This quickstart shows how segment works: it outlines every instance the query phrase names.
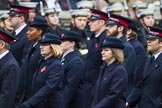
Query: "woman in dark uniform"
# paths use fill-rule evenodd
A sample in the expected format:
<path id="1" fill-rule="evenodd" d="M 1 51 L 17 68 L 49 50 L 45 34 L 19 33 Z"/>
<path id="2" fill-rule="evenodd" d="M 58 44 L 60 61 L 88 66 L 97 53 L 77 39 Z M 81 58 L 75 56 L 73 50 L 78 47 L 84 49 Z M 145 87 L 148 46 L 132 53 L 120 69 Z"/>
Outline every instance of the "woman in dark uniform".
<path id="1" fill-rule="evenodd" d="M 129 23 L 128 28 L 126 30 L 126 36 L 127 40 L 133 47 L 135 51 L 136 57 L 136 70 L 135 72 L 137 73 L 134 73 L 135 77 L 134 75 L 134 79 L 130 79 L 133 80 L 133 84 L 132 88 L 134 88 L 142 79 L 142 77 L 143 73 L 142 73 L 144 70 L 144 68 L 147 56 L 147 53 L 143 46 L 138 39 L 138 35 L 137 33 L 139 28 L 136 21 L 131 21 L 133 22 Z"/>
<path id="2" fill-rule="evenodd" d="M 75 33 L 77 32 L 69 31 L 64 31 L 61 38 L 62 42 L 60 46 L 61 46 L 62 50 L 63 50 L 62 63 L 64 70 L 63 88 L 62 96 L 64 104 L 64 108 L 78 108 L 74 105 L 79 101 L 80 101 L 78 96 L 76 96 L 77 94 L 77 92 L 81 75 L 83 64 L 82 59 L 81 59 L 79 51 L 76 49 L 79 47 L 77 47 L 81 39 L 81 36 L 79 39 L 79 34 Z"/>
<path id="3" fill-rule="evenodd" d="M 58 37 L 58 36 L 51 34 L 47 33 L 46 35 L 45 33 L 45 38 L 39 41 L 41 54 L 44 58 L 40 61 L 36 72 L 33 78 L 33 96 L 21 105 L 21 108 L 63 108 L 59 105 L 62 105 L 61 102 L 60 94 L 61 86 L 60 86 L 62 81 L 63 75 L 63 68 L 61 62 L 59 58 L 62 53 L 61 49 L 59 45 L 61 42 Z"/>
<path id="4" fill-rule="evenodd" d="M 123 50 L 124 46 L 122 43 L 122 41 L 114 37 L 107 37 L 101 46 L 102 48 L 102 53 L 101 51 L 102 56 L 102 60 L 106 62 L 101 68 L 100 73 L 100 74 L 92 92 L 93 96 L 93 100 L 91 106 L 91 108 L 125 108 L 125 101 L 124 94 L 126 91 L 127 86 L 128 82 L 127 83 L 128 78 L 127 77 L 127 73 L 125 69 L 122 64 L 124 60 Z"/>

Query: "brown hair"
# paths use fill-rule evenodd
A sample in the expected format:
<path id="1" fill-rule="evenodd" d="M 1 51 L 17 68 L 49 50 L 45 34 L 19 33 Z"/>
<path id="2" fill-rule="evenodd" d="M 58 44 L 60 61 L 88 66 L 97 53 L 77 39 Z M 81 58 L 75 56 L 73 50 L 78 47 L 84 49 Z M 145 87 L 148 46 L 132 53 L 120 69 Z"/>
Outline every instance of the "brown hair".
<path id="1" fill-rule="evenodd" d="M 112 51 L 117 62 L 119 62 L 121 65 L 124 61 L 124 56 L 123 49 L 113 48 L 111 48 Z"/>
<path id="2" fill-rule="evenodd" d="M 127 38 L 132 39 L 137 39 L 138 35 L 137 34 L 133 29 L 132 32 L 131 32 L 129 37 Z"/>
<path id="3" fill-rule="evenodd" d="M 52 53 L 54 57 L 60 57 L 62 54 L 62 50 L 60 46 L 61 45 L 54 44 L 50 44 L 50 45 L 52 49 Z"/>

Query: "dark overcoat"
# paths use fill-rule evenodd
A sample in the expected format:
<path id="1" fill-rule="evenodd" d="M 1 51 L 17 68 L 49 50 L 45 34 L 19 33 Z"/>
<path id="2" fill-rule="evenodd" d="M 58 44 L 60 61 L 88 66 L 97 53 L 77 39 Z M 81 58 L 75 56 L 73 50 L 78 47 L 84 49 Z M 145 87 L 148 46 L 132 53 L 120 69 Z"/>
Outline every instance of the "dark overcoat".
<path id="1" fill-rule="evenodd" d="M 128 78 L 127 73 L 124 67 L 120 64 L 116 62 L 114 62 L 108 66 L 106 64 L 103 66 L 102 66 L 99 77 L 93 89 L 92 95 L 93 99 L 92 103 L 91 108 L 125 108 L 125 103 L 124 92 L 126 92 L 128 85 Z"/>
<path id="2" fill-rule="evenodd" d="M 123 65 L 125 68 L 127 72 L 128 76 L 128 85 L 129 83 L 128 93 L 125 95 L 129 94 L 129 91 L 133 88 L 134 84 L 133 82 L 135 78 L 136 70 L 136 56 L 135 51 L 133 47 L 130 43 L 128 43 L 125 37 L 126 36 L 122 36 L 120 39 L 123 41 L 124 47 L 124 61 Z"/>
<path id="3" fill-rule="evenodd" d="M 33 78 L 33 82 L 32 87 L 33 85 L 33 91 L 32 89 L 33 96 L 28 100 L 26 102 L 33 106 L 31 107 L 34 108 L 63 108 L 63 107 L 59 105 L 62 105 L 61 94 L 61 84 L 63 77 L 63 68 L 61 62 L 59 58 L 51 57 L 49 57 L 49 58 L 45 60 L 43 58 L 40 62 L 37 70 Z"/>
<path id="4" fill-rule="evenodd" d="M 90 99 L 91 95 L 91 92 L 92 88 L 97 80 L 97 79 L 99 75 L 100 70 L 100 66 L 101 66 L 103 62 L 102 59 L 101 54 L 102 48 L 101 50 L 100 44 L 103 43 L 103 42 L 106 37 L 106 32 L 105 30 L 97 37 L 93 36 L 89 42 L 88 43 L 88 51 L 87 58 L 84 65 L 84 69 L 85 69 L 82 74 L 83 78 L 82 77 L 82 82 L 79 87 L 80 87 L 79 91 L 78 91 L 80 94 L 80 100 L 81 100 L 78 106 L 78 108 L 90 108 L 91 98 Z"/>
<path id="5" fill-rule="evenodd" d="M 27 38 L 27 34 L 26 34 L 28 30 L 28 26 L 24 26 L 26 27 L 22 29 L 20 33 L 15 36 L 16 37 L 16 41 L 14 41 L 11 43 L 11 47 L 10 50 L 13 55 L 17 61 L 20 67 L 22 65 L 23 59 L 27 52 L 26 52 L 28 48 L 29 43 Z"/>
<path id="6" fill-rule="evenodd" d="M 144 68 L 145 63 L 146 61 L 147 55 L 146 51 L 141 43 L 136 39 L 130 39 L 128 42 L 132 45 L 135 51 L 136 57 L 136 70 L 134 82 L 133 82 L 135 86 L 139 81 L 143 80 L 142 79 L 142 76 Z"/>
<path id="7" fill-rule="evenodd" d="M 40 49 L 39 46 L 41 45 L 37 44 L 33 47 L 33 44 L 31 44 L 28 50 L 28 52 L 26 56 L 25 57 L 25 61 L 22 66 L 20 70 L 20 76 L 18 89 L 17 94 L 17 98 L 16 100 L 17 104 L 20 104 L 31 97 L 32 95 L 32 82 L 33 76 L 36 71 L 38 64 L 38 62 L 42 57 L 40 53 Z"/>
<path id="8" fill-rule="evenodd" d="M 160 108 L 159 105 L 160 107 L 162 92 L 162 88 L 161 84 L 162 80 L 162 53 L 157 57 L 159 58 L 155 59 L 151 64 L 151 60 L 152 59 L 148 58 L 145 66 L 143 75 L 143 79 L 133 90 L 129 96 L 127 100 L 130 106 L 134 106 L 138 103 L 139 104 L 139 108 Z"/>
<path id="9" fill-rule="evenodd" d="M 75 107 L 74 107 L 75 101 L 78 101 L 75 99 L 79 99 L 79 97 L 75 96 L 78 94 L 76 93 L 78 89 L 79 83 L 81 77 L 81 73 L 83 68 L 83 63 L 80 57 L 80 53 L 77 51 L 73 51 L 69 53 L 65 56 L 63 61 L 62 62 L 64 70 L 63 88 L 63 94 L 62 92 L 63 97 L 62 98 L 64 102 L 64 108 L 77 108 Z"/>
<path id="10" fill-rule="evenodd" d="M 19 71 L 19 67 L 17 62 L 11 53 L 10 52 L 8 53 L 1 59 L 0 60 L 0 108 L 15 108 L 15 100 L 16 92 L 18 84 L 18 77 Z"/>

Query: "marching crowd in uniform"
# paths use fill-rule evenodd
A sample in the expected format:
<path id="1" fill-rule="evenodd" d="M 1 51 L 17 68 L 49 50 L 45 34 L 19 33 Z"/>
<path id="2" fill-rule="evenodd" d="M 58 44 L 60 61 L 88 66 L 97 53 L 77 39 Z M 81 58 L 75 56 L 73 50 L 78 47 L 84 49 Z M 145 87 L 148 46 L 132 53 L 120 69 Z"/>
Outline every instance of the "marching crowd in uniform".
<path id="1" fill-rule="evenodd" d="M 147 9 L 142 10 L 135 16 L 138 17 L 138 21 L 134 19 L 123 16 L 120 12 L 120 8 L 113 6 L 106 12 L 92 8 L 94 7 L 90 4 L 90 5 L 84 3 L 79 5 L 79 9 L 71 10 L 71 26 L 67 29 L 62 29 L 59 25 L 59 19 L 55 8 L 46 8 L 44 17 L 39 12 L 34 5 L 28 6 L 24 4 L 11 4 L 9 13 L 0 14 L 0 95 L 0 108 L 162 108 L 162 88 L 161 84 L 162 80 L 162 29 L 160 23 L 158 25 L 154 25 L 154 11 Z"/>

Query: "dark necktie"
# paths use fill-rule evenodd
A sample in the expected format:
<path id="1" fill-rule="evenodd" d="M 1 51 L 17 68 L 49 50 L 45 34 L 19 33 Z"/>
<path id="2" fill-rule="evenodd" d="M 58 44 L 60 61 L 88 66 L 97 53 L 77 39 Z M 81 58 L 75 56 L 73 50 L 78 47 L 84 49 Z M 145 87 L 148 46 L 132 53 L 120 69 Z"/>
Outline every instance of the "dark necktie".
<path id="1" fill-rule="evenodd" d="M 151 62 L 149 63 L 152 63 L 155 59 L 155 58 L 152 54 L 151 58 Z"/>
<path id="2" fill-rule="evenodd" d="M 12 36 L 16 36 L 16 32 L 14 30 L 12 33 Z"/>

